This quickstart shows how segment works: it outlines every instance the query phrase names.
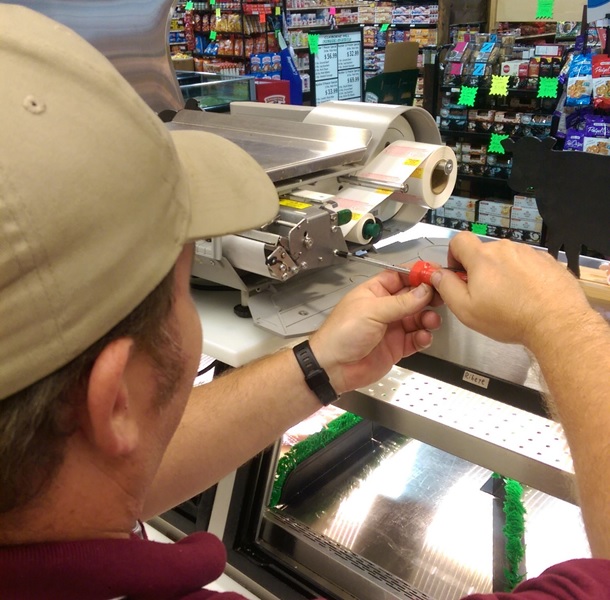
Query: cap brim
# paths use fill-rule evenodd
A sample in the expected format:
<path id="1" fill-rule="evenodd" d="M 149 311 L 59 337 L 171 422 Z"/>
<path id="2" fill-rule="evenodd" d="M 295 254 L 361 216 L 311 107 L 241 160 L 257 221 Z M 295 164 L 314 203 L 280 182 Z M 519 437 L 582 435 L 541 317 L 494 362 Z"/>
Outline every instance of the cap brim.
<path id="1" fill-rule="evenodd" d="M 195 130 L 171 130 L 171 134 L 188 181 L 191 209 L 191 217 L 185 242 L 235 233 L 262 226 L 275 218 L 279 210 L 279 199 L 274 185 L 261 166 L 248 154 L 232 142 L 212 133 Z"/>

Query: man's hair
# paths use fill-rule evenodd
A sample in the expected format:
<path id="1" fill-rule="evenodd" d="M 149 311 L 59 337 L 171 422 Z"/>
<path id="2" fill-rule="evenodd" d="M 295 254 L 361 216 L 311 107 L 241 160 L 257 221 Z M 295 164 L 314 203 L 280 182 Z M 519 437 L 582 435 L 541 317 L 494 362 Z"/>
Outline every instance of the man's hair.
<path id="1" fill-rule="evenodd" d="M 0 514 L 23 507 L 35 497 L 43 492 L 57 473 L 63 461 L 66 441 L 78 428 L 77 408 L 86 396 L 89 377 L 95 361 L 106 345 L 122 337 L 132 337 L 137 349 L 146 353 L 154 364 L 157 383 L 156 405 L 162 406 L 171 396 L 183 370 L 183 362 L 179 339 L 170 315 L 173 301 L 174 281 L 174 268 L 156 288 L 126 317 L 104 336 L 68 364 L 46 377 L 0 402 Z"/>

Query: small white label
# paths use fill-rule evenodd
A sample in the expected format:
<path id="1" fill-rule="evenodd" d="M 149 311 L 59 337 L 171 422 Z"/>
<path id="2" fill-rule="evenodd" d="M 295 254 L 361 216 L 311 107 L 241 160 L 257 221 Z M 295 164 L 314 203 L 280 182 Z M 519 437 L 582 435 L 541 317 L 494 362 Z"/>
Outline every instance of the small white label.
<path id="1" fill-rule="evenodd" d="M 487 389 L 489 385 L 490 379 L 479 374 L 474 373 L 469 371 L 465 371 L 463 377 L 463 381 L 465 381 L 483 388 Z"/>

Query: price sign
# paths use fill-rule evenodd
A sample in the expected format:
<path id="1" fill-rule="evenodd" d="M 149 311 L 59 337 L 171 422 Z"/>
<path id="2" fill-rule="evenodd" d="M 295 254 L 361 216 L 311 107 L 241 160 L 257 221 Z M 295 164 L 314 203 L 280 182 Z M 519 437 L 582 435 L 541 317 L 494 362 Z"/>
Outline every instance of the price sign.
<path id="1" fill-rule="evenodd" d="M 326 80 L 332 78 L 336 78 L 338 74 L 337 55 L 337 49 L 336 45 L 319 45 L 317 54 L 315 60 L 315 76 L 317 80 Z"/>
<path id="2" fill-rule="evenodd" d="M 336 79 L 331 80 L 319 83 L 316 90 L 317 92 L 318 102 L 321 103 L 328 101 L 337 100 L 339 99 L 338 94 L 338 83 Z"/>
<path id="3" fill-rule="evenodd" d="M 358 69 L 361 61 L 361 51 L 359 43 L 346 43 L 338 46 L 338 61 L 339 69 Z"/>
<path id="4" fill-rule="evenodd" d="M 325 31 L 316 33 L 318 43 L 316 53 L 311 52 L 310 60 L 313 64 L 312 79 L 313 104 L 316 105 L 331 100 L 362 100 L 363 80 L 362 31 L 359 27 L 357 30 Z"/>
<path id="5" fill-rule="evenodd" d="M 339 73 L 338 82 L 338 88 L 339 100 L 351 99 L 359 96 L 362 83 L 359 69 L 355 69 L 351 70 L 346 70 Z"/>
<path id="6" fill-rule="evenodd" d="M 337 58 L 337 46 L 328 46 L 330 47 L 325 46 L 320 53 L 320 58 L 325 61 L 335 61 Z"/>

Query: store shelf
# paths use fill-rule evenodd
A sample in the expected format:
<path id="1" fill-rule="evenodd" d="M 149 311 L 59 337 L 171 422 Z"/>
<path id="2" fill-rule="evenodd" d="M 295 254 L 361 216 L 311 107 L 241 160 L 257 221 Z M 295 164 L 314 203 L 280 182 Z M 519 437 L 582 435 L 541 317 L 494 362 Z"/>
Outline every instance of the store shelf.
<path id="1" fill-rule="evenodd" d="M 437 24 L 414 24 L 398 23 L 376 22 L 359 22 L 358 25 L 367 26 L 379 26 L 387 24 L 389 25 L 388 29 L 397 28 L 404 28 L 408 29 L 415 28 L 437 28 Z"/>
<path id="2" fill-rule="evenodd" d="M 556 32 L 548 32 L 546 33 L 538 34 L 526 36 L 520 36 L 515 38 L 516 42 L 518 40 L 533 40 L 547 38 L 556 36 Z"/>
<path id="3" fill-rule="evenodd" d="M 508 177 L 489 176 L 485 175 L 466 174 L 457 172 L 457 178 L 472 180 L 481 180 L 489 182 L 501 183 L 505 184 L 508 180 Z"/>
<path id="4" fill-rule="evenodd" d="M 329 27 L 331 26 L 327 23 L 326 24 L 306 25 L 291 26 L 287 26 L 288 31 L 289 30 L 296 30 L 313 29 L 317 29 Z"/>
<path id="5" fill-rule="evenodd" d="M 522 95 L 526 96 L 537 97 L 538 91 L 537 89 L 509 88 L 508 89 L 508 95 Z M 455 85 L 441 85 L 440 87 L 441 91 L 456 93 L 461 92 L 460 87 L 456 87 Z M 480 94 L 488 94 L 491 88 L 487 87 L 479 87 L 478 89 Z M 507 98 L 504 96 L 493 96 L 498 99 Z"/>
<path id="6" fill-rule="evenodd" d="M 316 6 L 293 8 L 287 6 L 285 10 L 289 12 L 302 11 L 314 11 L 327 9 L 331 8 L 327 5 L 322 6 Z M 347 5 L 334 5 L 334 9 L 357 8 L 361 6 L 358 4 L 349 4 Z"/>
<path id="7" fill-rule="evenodd" d="M 576 504 L 575 491 L 571 481 L 574 475 L 572 462 L 561 426 L 550 420 L 404 368 L 394 367 L 385 377 L 373 386 L 343 395 L 337 405 L 362 417 L 372 419 L 404 435 L 411 437 L 533 487 L 553 496 Z"/>
<path id="8" fill-rule="evenodd" d="M 240 55 L 218 54 L 214 55 L 210 54 L 203 55 L 204 58 L 220 58 L 229 60 L 242 61 L 246 61 L 249 59 L 245 57 Z"/>
<path id="9" fill-rule="evenodd" d="M 440 128 L 439 129 L 441 136 L 453 137 L 462 136 L 466 136 L 474 138 L 489 140 L 492 132 L 474 132 L 466 130 L 460 130 L 462 131 Z"/>

